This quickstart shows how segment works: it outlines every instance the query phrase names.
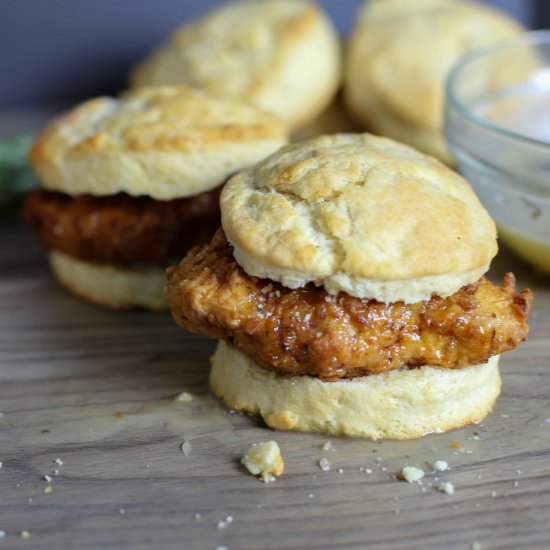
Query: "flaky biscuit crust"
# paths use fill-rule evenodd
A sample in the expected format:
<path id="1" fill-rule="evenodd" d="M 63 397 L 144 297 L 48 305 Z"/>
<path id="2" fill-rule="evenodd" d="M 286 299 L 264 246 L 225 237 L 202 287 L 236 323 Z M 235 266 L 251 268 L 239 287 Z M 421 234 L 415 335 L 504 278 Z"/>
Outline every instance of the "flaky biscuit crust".
<path id="1" fill-rule="evenodd" d="M 478 3 L 449 0 L 417 0 L 413 2 L 400 0 L 376 0 L 365 5 L 360 13 L 347 45 L 344 67 L 344 99 L 352 115 L 368 129 L 406 142 L 449 163 L 453 161 L 446 147 L 442 134 L 445 79 L 450 69 L 464 54 L 480 46 L 508 38 L 519 36 L 526 29 L 503 13 Z"/>
<path id="2" fill-rule="evenodd" d="M 258 367 L 245 355 L 221 342 L 211 360 L 212 366 L 210 384 L 213 391 L 230 409 L 261 415 L 267 425 L 275 429 L 366 437 L 373 439 L 405 439 L 418 438 L 429 433 L 439 433 L 480 421 L 489 413 L 500 392 L 501 384 L 498 367 L 499 356 L 492 357 L 488 364 L 471 366 L 461 370 L 445 370 L 426 366 L 415 369 L 406 369 L 343 381 L 329 382 L 306 376 L 281 376 Z"/>
<path id="3" fill-rule="evenodd" d="M 184 87 L 147 88 L 129 92 L 119 98 L 101 97 L 87 101 L 52 122 L 39 136 L 30 150 L 29 159 L 44 188 L 73 195 L 87 194 L 102 196 L 123 192 L 133 196 L 147 195 L 160 201 L 186 197 L 210 190 L 220 185 L 232 174 L 255 163 L 276 150 L 286 142 L 286 130 L 274 116 L 242 103 L 208 97 L 201 92 Z"/>
<path id="4" fill-rule="evenodd" d="M 157 266 L 124 266 L 96 263 L 77 259 L 58 251 L 52 250 L 49 254 L 49 262 L 54 276 L 60 284 L 73 294 L 91 303 L 112 309 L 124 309 L 143 308 L 155 310 L 167 309 L 164 295 L 165 279 L 164 268 Z"/>
<path id="5" fill-rule="evenodd" d="M 136 67 L 131 78 L 132 87 L 184 83 L 204 90 L 214 95 L 247 101 L 277 115 L 293 129 L 312 120 L 327 107 L 340 84 L 341 64 L 340 44 L 335 30 L 327 17 L 317 5 L 307 0 L 249 0 L 228 3 L 193 22 L 184 25 L 177 29 L 166 44 L 161 46 Z"/>
<path id="6" fill-rule="evenodd" d="M 433 294 L 448 296 L 463 286 L 477 280 L 485 271 L 497 251 L 495 225 L 465 180 L 434 159 L 389 139 L 363 134 L 339 134 L 287 146 L 253 168 L 243 171 L 230 179 L 221 194 L 222 225 L 238 262 L 248 274 L 277 281 L 290 288 L 302 287 L 309 282 L 324 286 L 331 293 L 342 291 L 361 298 L 372 298 L 384 302 L 402 301 L 412 303 L 427 299 Z"/>

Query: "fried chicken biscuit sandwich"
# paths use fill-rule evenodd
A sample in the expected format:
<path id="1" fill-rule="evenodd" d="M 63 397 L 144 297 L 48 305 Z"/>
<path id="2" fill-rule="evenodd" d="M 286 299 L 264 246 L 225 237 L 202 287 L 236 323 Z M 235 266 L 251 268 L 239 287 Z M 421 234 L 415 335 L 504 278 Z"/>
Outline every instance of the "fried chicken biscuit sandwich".
<path id="1" fill-rule="evenodd" d="M 164 307 L 165 268 L 172 260 L 181 258 L 191 247 L 209 241 L 219 224 L 219 192 L 228 177 L 266 157 L 286 142 L 285 129 L 274 116 L 242 103 L 213 98 L 184 87 L 160 87 L 128 92 L 119 99 L 103 97 L 87 101 L 51 123 L 36 140 L 30 152 L 30 161 L 44 188 L 29 193 L 24 208 L 24 216 L 44 246 L 48 248 L 51 267 L 57 279 L 72 292 L 93 302 L 115 308 L 141 306 L 157 309 Z"/>
<path id="2" fill-rule="evenodd" d="M 222 227 L 208 245 L 193 249 L 181 263 L 168 271 L 167 301 L 177 322 L 186 329 L 221 340 L 212 359 L 211 387 L 231 409 L 261 414 L 269 427 L 381 438 L 413 438 L 479 421 L 490 411 L 500 391 L 499 354 L 516 347 L 525 339 L 532 294 L 528 289 L 517 294 L 513 274 L 506 275 L 500 287 L 482 277 L 497 251 L 495 225 L 465 180 L 439 162 L 395 141 L 366 134 L 339 134 L 287 146 L 252 168 L 231 177 L 221 196 Z"/>

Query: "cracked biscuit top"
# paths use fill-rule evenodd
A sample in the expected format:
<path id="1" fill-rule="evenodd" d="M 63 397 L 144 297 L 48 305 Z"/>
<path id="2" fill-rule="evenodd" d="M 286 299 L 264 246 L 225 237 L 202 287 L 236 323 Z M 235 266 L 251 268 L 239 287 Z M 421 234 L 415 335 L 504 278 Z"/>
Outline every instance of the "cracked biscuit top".
<path id="1" fill-rule="evenodd" d="M 366 134 L 340 134 L 286 146 L 253 168 L 243 171 L 229 180 L 221 195 L 222 224 L 229 242 L 233 245 L 235 258 L 248 274 L 277 281 L 290 288 L 298 288 L 310 282 L 324 286 L 329 293 L 345 292 L 353 296 L 387 302 L 401 301 L 412 303 L 427 299 L 432 295 L 449 296 L 463 286 L 474 282 L 486 271 L 497 250 L 495 224 L 464 179 L 437 161 L 395 141 Z"/>
<path id="2" fill-rule="evenodd" d="M 102 196 L 124 193 L 133 196 L 147 195 L 157 200 L 169 200 L 193 196 L 221 185 L 230 175 L 261 160 L 287 142 L 285 127 L 276 117 L 244 103 L 216 98 L 184 86 L 166 86 L 126 92 L 120 98 L 100 97 L 86 101 L 50 123 L 35 141 L 29 153 L 29 159 L 44 188 L 74 196 L 83 194 Z"/>
<path id="3" fill-rule="evenodd" d="M 310 0 L 245 0 L 228 2 L 197 19 L 180 26 L 168 40 L 140 62 L 131 75 L 131 87 L 138 87 L 183 83 L 220 97 L 239 99 L 276 115 L 291 128 L 297 128 L 313 119 L 328 106 L 339 87 L 341 74 L 340 45 L 336 30 L 321 8 Z"/>

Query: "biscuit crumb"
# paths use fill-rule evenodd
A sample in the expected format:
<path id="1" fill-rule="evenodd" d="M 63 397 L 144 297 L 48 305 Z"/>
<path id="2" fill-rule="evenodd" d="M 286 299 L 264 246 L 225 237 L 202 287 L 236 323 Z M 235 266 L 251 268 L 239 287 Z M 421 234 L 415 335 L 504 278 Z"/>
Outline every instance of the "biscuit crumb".
<path id="1" fill-rule="evenodd" d="M 29 531 L 25 530 L 24 530 L 20 532 L 20 537 L 23 539 L 29 539 L 31 535 Z"/>
<path id="2" fill-rule="evenodd" d="M 242 457 L 241 462 L 251 474 L 261 477 L 259 478 L 266 483 L 270 483 L 283 473 L 285 467 L 278 444 L 274 441 L 256 443 L 252 445 L 244 457 Z"/>
<path id="3" fill-rule="evenodd" d="M 52 480 L 51 476 L 50 476 L 47 474 L 44 475 L 44 480 L 48 483 L 50 483 Z"/>
<path id="4" fill-rule="evenodd" d="M 326 458 L 322 458 L 319 462 L 319 466 L 322 471 L 326 472 L 330 470 L 331 468 L 331 464 Z"/>
<path id="5" fill-rule="evenodd" d="M 453 495 L 455 490 L 454 485 L 450 482 L 443 482 L 438 486 L 438 490 L 445 493 L 449 495 Z"/>
<path id="6" fill-rule="evenodd" d="M 191 393 L 187 392 L 182 392 L 174 398 L 174 401 L 179 402 L 190 402 L 193 400 L 193 396 Z"/>
<path id="7" fill-rule="evenodd" d="M 406 466 L 402 469 L 401 474 L 402 478 L 409 483 L 418 482 L 424 477 L 424 472 L 422 469 L 412 466 Z"/>
<path id="8" fill-rule="evenodd" d="M 475 541 L 474 541 L 471 546 L 471 549 L 474 550 L 480 550 L 482 549 L 482 545 L 479 542 Z"/>
<path id="9" fill-rule="evenodd" d="M 230 515 L 223 520 L 220 520 L 217 524 L 217 528 L 219 529 L 223 529 L 227 527 L 228 525 L 232 524 L 234 520 L 232 516 Z"/>
<path id="10" fill-rule="evenodd" d="M 445 471 L 449 469 L 449 466 L 447 462 L 443 460 L 438 460 L 434 462 L 432 466 L 434 470 L 439 471 Z"/>
<path id="11" fill-rule="evenodd" d="M 181 450 L 185 457 L 189 457 L 192 449 L 192 445 L 190 441 L 189 440 L 185 440 L 180 446 Z"/>
<path id="12" fill-rule="evenodd" d="M 52 492 L 52 487 L 53 486 L 49 485 L 48 486 L 44 488 L 43 492 L 47 494 Z"/>
<path id="13" fill-rule="evenodd" d="M 60 458 L 56 458 L 54 461 L 55 464 L 59 466 L 63 465 L 64 464 L 62 460 Z"/>
<path id="14" fill-rule="evenodd" d="M 336 452 L 336 450 L 330 441 L 328 441 L 323 444 L 322 449 L 323 451 L 327 451 Z"/>

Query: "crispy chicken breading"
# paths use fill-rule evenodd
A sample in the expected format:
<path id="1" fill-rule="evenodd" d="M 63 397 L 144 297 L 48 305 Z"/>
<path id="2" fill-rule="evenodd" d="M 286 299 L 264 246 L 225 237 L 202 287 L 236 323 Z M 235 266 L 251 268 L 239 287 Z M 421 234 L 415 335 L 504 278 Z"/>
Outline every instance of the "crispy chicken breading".
<path id="1" fill-rule="evenodd" d="M 526 338 L 528 331 L 527 320 L 533 295 L 529 289 L 516 294 L 514 275 L 506 274 L 501 288 L 483 278 L 446 298 L 436 297 L 416 304 L 382 303 L 372 300 L 362 300 L 343 293 L 333 296 L 321 288 L 312 285 L 292 290 L 271 281 L 248 276 L 235 261 L 224 234 L 220 229 L 209 244 L 192 250 L 179 266 L 168 269 L 167 301 L 175 320 L 185 329 L 225 341 L 253 359 L 261 367 L 291 375 L 309 375 L 331 380 L 384 372 L 397 368 L 430 365 L 448 368 L 458 368 L 486 362 L 489 357 L 515 348 Z"/>
<path id="2" fill-rule="evenodd" d="M 191 197 L 166 201 L 159 201 L 146 197 L 134 197 L 121 193 L 116 195 L 103 197 L 84 196 L 74 197 L 61 193 L 44 190 L 33 190 L 27 194 L 23 210 L 24 219 L 32 228 L 43 245 L 83 260 L 120 264 L 138 262 L 165 264 L 173 258 L 180 258 L 193 246 L 208 242 L 219 225 L 219 195 L 222 187 Z"/>

